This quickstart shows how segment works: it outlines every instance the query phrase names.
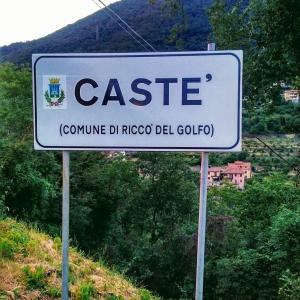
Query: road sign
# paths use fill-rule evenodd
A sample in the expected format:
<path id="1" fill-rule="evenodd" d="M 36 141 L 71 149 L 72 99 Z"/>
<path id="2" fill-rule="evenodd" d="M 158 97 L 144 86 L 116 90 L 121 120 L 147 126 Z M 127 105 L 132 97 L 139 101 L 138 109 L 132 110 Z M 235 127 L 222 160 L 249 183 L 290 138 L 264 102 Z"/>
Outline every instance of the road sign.
<path id="1" fill-rule="evenodd" d="M 34 145 L 36 150 L 101 150 L 166 151 L 241 151 L 242 51 L 214 51 L 209 52 L 144 53 L 116 54 L 45 54 L 33 55 L 34 113 Z"/>

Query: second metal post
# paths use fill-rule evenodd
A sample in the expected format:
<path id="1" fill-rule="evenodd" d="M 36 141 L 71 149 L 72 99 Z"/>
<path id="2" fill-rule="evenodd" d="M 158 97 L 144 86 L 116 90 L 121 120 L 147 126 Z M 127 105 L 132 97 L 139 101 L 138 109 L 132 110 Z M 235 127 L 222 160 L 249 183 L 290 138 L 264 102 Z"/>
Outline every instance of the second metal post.
<path id="1" fill-rule="evenodd" d="M 195 296 L 196 300 L 203 300 L 203 292 L 204 272 L 204 268 L 205 260 L 204 262 L 205 252 L 205 235 L 206 227 L 207 193 L 208 169 L 209 154 L 203 151 L 201 159 L 200 183 L 200 197 L 199 210 L 198 231 L 197 254 L 197 263 L 196 286 L 196 294 Z"/>
<path id="2" fill-rule="evenodd" d="M 205 246 L 206 224 L 207 198 L 208 178 L 208 174 L 209 154 L 203 151 L 201 159 L 200 184 L 200 195 L 199 211 L 198 230 L 197 253 L 197 258 L 196 281 L 196 285 L 195 300 L 202 300 L 203 298 L 204 269 L 205 262 L 204 257 L 205 259 Z M 210 51 L 215 51 L 215 43 L 209 43 L 207 50 Z"/>

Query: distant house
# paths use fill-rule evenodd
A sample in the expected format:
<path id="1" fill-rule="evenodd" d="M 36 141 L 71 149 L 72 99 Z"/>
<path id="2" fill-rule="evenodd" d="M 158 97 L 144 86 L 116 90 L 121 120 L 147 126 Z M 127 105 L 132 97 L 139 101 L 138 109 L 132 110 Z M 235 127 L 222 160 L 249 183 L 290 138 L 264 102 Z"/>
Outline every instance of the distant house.
<path id="1" fill-rule="evenodd" d="M 240 189 L 244 189 L 245 181 L 245 176 L 246 178 L 244 171 L 238 168 L 226 168 L 224 171 L 224 177 L 227 178 Z"/>
<path id="2" fill-rule="evenodd" d="M 283 92 L 283 96 L 285 100 L 286 101 L 288 102 L 289 101 L 293 103 L 299 103 L 299 90 L 295 89 L 289 89 L 291 90 L 286 90 Z"/>
<path id="3" fill-rule="evenodd" d="M 210 167 L 208 171 L 208 185 L 211 186 L 218 186 L 222 184 L 225 178 L 226 178 L 240 189 L 244 189 L 245 182 L 246 180 L 251 178 L 252 176 L 252 172 L 251 163 L 249 162 L 235 161 L 234 163 L 230 163 L 226 166 L 220 167 Z"/>
<path id="4" fill-rule="evenodd" d="M 222 180 L 223 180 L 223 174 L 224 168 L 222 167 L 210 167 L 208 171 L 208 186 L 215 186 L 220 185 Z"/>
<path id="5" fill-rule="evenodd" d="M 252 176 L 252 169 L 251 164 L 250 162 L 236 161 L 234 163 L 230 163 L 228 164 L 228 168 L 236 169 L 235 168 L 242 170 L 243 172 L 244 170 L 245 178 L 246 179 L 250 179 Z"/>

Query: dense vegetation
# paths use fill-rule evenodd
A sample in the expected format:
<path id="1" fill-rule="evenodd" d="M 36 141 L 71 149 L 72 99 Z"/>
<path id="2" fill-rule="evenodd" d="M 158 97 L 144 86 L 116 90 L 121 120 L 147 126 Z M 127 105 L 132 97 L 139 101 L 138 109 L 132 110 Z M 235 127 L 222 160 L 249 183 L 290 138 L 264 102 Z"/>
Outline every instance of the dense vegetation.
<path id="1" fill-rule="evenodd" d="M 111 157 L 101 153 L 82 153 L 71 153 L 71 234 L 73 243 L 96 258 L 102 257 L 132 278 L 166 298 L 192 298 L 194 291 L 198 197 L 198 175 L 191 171 L 190 166 L 198 157 L 179 154 L 168 154 L 146 153 L 127 156 L 117 155 Z M 299 230 L 300 189 L 296 182 L 283 175 L 271 175 L 275 162 L 265 167 L 265 177 L 257 176 L 249 182 L 243 192 L 231 186 L 220 189 L 211 189 L 209 193 L 209 207 L 205 291 L 207 299 L 228 299 L 233 298 L 266 299 L 268 294 L 271 299 L 298 299 L 289 295 L 299 289 L 299 274 L 298 253 L 300 249 Z M 1 119 L 0 170 L 0 214 L 8 214 L 34 224 L 55 236 L 59 236 L 61 221 L 61 154 L 57 152 L 35 152 L 32 147 L 32 125 L 30 71 L 25 68 L 18 68 L 12 65 L 0 65 L 0 115 Z M 214 155 L 211 159 L 223 163 L 243 158 L 247 153 L 243 152 L 235 155 Z"/>
<path id="2" fill-rule="evenodd" d="M 300 85 L 299 76 L 300 54 L 299 49 L 296 45 L 300 44 L 299 14 L 300 4 L 299 0 L 271 0 L 265 1 L 255 0 L 249 1 L 249 5 L 245 6 L 242 0 L 235 5 L 225 0 L 216 0 L 209 12 L 212 29 L 212 36 L 218 45 L 218 49 L 244 49 L 244 131 L 251 134 L 292 132 L 299 133 L 300 129 L 300 106 L 284 102 L 281 94 L 283 90 L 282 85 L 299 89 Z"/>
<path id="3" fill-rule="evenodd" d="M 216 0 L 210 11 L 210 19 L 212 26 L 214 38 L 218 45 L 219 49 L 237 49 L 242 48 L 244 51 L 244 61 L 245 65 L 244 76 L 244 92 L 250 104 L 271 103 L 274 107 L 280 100 L 278 93 L 281 88 L 280 83 L 283 82 L 294 87 L 299 87 L 299 77 L 300 71 L 299 67 L 300 53 L 297 46 L 300 42 L 299 18 L 300 3 L 296 0 L 270 0 L 266 1 L 254 0 L 250 1 L 249 5 L 244 8 L 239 4 L 232 6 L 227 1 L 221 0 Z"/>
<path id="4" fill-rule="evenodd" d="M 259 106 L 254 110 L 249 109 L 245 110 L 243 122 L 243 131 L 245 135 L 273 134 L 288 133 L 300 133 L 300 105 L 289 102 L 284 102 L 282 99 L 277 105 L 270 110 L 270 108 L 263 105 Z"/>
<path id="5" fill-rule="evenodd" d="M 71 154 L 71 228 L 72 243 L 96 259 L 101 258 L 166 299 L 192 299 L 194 294 L 199 175 L 192 172 L 191 165 L 200 163 L 198 155 L 145 153 L 109 156 L 103 153 L 75 152 Z M 300 199 L 299 174 L 292 172 L 293 167 L 299 167 L 299 136 L 284 137 L 268 137 L 268 143 L 278 151 L 285 160 L 279 159 L 252 138 L 244 139 L 244 151 L 236 154 L 211 154 L 211 164 L 225 164 L 237 159 L 253 161 L 255 168 L 262 167 L 263 171 L 248 182 L 243 192 L 229 185 L 222 188 L 209 190 L 206 254 L 205 299 L 275 299 L 294 300 L 299 299 L 300 281 Z M 279 81 L 283 80 L 296 87 L 299 62 L 296 50 L 294 54 L 289 41 L 296 42 L 300 30 L 294 27 L 294 19 L 288 20 L 288 14 L 284 13 L 282 18 L 272 18 L 272 13 L 293 7 L 297 10 L 297 0 L 265 0 L 262 15 L 255 1 L 245 8 L 244 4 L 240 7 L 232 6 L 232 2 L 217 0 L 209 13 L 215 37 L 220 48 L 245 48 L 245 98 L 244 131 L 253 135 L 264 133 L 299 133 L 299 106 L 283 103 L 280 97 Z M 38 152 L 33 150 L 32 125 L 31 75 L 30 69 L 9 64 L 1 64 L 0 72 L 0 216 L 9 215 L 33 224 L 55 236 L 60 236 L 61 224 L 61 152 Z M 89 51 L 104 51 L 109 48 L 108 42 L 115 41 L 114 50 L 139 50 L 100 12 L 44 39 L 21 45 L 14 45 L 1 49 L 4 59 L 20 63 L 27 61 L 32 51 L 43 52 L 82 51 L 83 47 Z M 162 43 L 175 22 L 164 18 L 159 8 L 160 1 L 155 1 L 157 6 L 141 10 L 146 1 L 127 0 L 128 18 L 140 20 L 139 28 L 159 50 Z M 189 31 L 174 28 L 172 34 L 181 41 L 175 46 L 193 49 L 202 39 L 201 32 L 195 31 L 191 22 Z M 92 48 L 95 43 L 92 30 L 87 30 L 88 25 L 93 28 L 98 17 L 107 25 L 107 37 L 103 36 L 101 47 Z M 291 25 L 287 39 L 269 40 L 281 27 L 281 22 Z M 194 0 L 185 4 L 190 20 L 198 19 Z M 146 28 L 166 31 L 155 41 L 156 32 L 147 34 Z M 154 15 L 152 11 L 158 13 L 161 26 L 152 27 Z M 288 57 L 279 53 L 284 46 L 288 48 Z M 138 16 L 136 9 L 145 14 L 142 22 Z M 173 5 L 182 0 L 168 0 L 168 4 Z M 116 10 L 124 7 L 122 2 L 115 4 Z M 2 246 L 0 242 L 0 259 L 4 259 Z M 280 68 L 282 72 L 273 72 L 273 66 Z M 108 41 L 108 36 L 113 34 L 114 39 Z M 85 31 L 91 38 L 85 39 Z M 203 1 L 207 6 L 211 1 Z"/>

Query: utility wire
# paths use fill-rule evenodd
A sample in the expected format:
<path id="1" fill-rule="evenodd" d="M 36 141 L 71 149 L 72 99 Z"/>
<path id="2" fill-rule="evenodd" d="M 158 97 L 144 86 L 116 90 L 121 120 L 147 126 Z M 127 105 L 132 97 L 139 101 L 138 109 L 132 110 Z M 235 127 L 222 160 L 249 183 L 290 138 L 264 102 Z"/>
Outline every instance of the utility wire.
<path id="1" fill-rule="evenodd" d="M 138 40 L 128 29 L 121 24 L 120 24 L 118 20 L 116 20 L 112 14 L 105 10 L 104 11 L 105 13 L 119 25 L 119 27 L 120 27 L 127 32 L 130 37 L 131 37 L 141 46 L 147 51 L 150 51 L 150 49 L 149 49 Z M 92 0 L 99 8 L 103 9 L 103 7 L 99 5 L 99 3 L 95 1 L 97 0 Z"/>
<path id="2" fill-rule="evenodd" d="M 300 174 L 300 169 L 299 169 L 296 167 L 291 166 L 288 160 L 283 157 L 283 156 L 273 149 L 273 148 L 263 141 L 258 137 L 255 138 L 260 142 L 272 152 L 278 157 L 282 160 L 288 164 L 288 166 L 293 168 L 298 174 L 299 176 Z"/>
<path id="3" fill-rule="evenodd" d="M 146 44 L 150 47 L 153 52 L 158 51 L 146 40 L 136 31 L 121 17 L 111 8 L 105 4 L 102 0 L 97 0 L 109 11 L 128 28 L 129 28 L 130 31 L 138 37 Z"/>
<path id="4" fill-rule="evenodd" d="M 145 39 L 137 32 L 122 18 L 111 8 L 105 4 L 102 0 L 92 0 L 98 7 L 103 8 L 99 5 L 98 1 L 99 2 L 103 5 L 106 10 L 104 10 L 106 14 L 110 16 L 120 27 L 124 30 L 141 46 L 148 51 L 151 51 L 156 52 L 157 50 Z M 258 137 L 255 138 L 266 147 L 278 157 L 286 163 L 287 163 L 289 167 L 292 167 L 300 176 L 300 169 L 297 168 L 290 165 L 289 161 L 286 159 L 276 151 L 270 146 L 263 141 Z M 143 44 L 139 41 L 141 40 L 150 48 L 148 48 Z M 137 39 L 139 38 L 140 40 Z"/>
<path id="5" fill-rule="evenodd" d="M 131 36 L 135 41 L 147 51 L 149 52 L 152 51 L 148 48 L 137 39 L 132 33 L 117 20 L 116 20 L 112 14 L 105 10 L 104 11 L 105 13 L 116 22 L 119 26 L 120 27 L 127 32 L 127 34 Z M 100 6 L 98 2 L 95 1 L 97 0 L 92 0 L 98 7 L 102 9 L 103 7 Z"/>

